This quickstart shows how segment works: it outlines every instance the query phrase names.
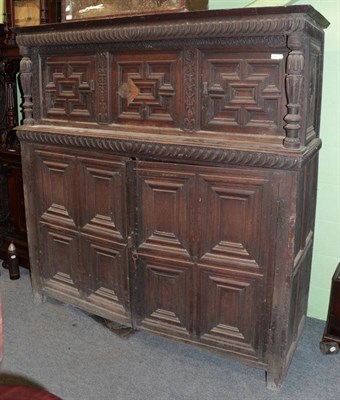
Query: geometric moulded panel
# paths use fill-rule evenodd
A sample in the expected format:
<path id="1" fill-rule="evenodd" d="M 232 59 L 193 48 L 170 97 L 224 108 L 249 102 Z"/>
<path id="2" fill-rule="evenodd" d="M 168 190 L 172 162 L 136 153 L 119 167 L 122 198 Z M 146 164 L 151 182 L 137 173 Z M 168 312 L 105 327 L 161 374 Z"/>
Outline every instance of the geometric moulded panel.
<path id="1" fill-rule="evenodd" d="M 283 101 L 284 82 L 282 78 L 285 59 L 282 53 L 277 60 L 271 58 L 270 53 L 261 53 L 251 56 L 237 53 L 218 55 L 206 52 L 203 66 L 204 70 L 204 86 L 203 101 L 207 111 L 202 114 L 204 128 L 224 131 L 228 128 L 231 132 L 256 133 L 275 135 L 283 135 L 283 117 L 285 112 L 284 105 L 286 100 Z"/>
<path id="2" fill-rule="evenodd" d="M 179 125 L 179 115 L 181 110 L 180 93 L 180 83 L 178 78 L 181 72 L 181 66 L 180 53 L 174 52 L 156 54 L 153 56 L 149 51 L 148 54 L 134 54 L 134 56 L 117 55 L 114 59 L 113 78 L 114 91 L 117 95 L 116 100 L 113 104 L 114 118 L 115 122 L 124 123 L 156 125 L 169 126 L 175 127 Z"/>
<path id="3" fill-rule="evenodd" d="M 54 56 L 46 59 L 44 65 L 44 88 L 45 98 L 43 99 L 44 115 L 46 118 L 67 120 L 74 119 L 80 121 L 95 121 L 96 117 L 94 103 L 95 105 L 95 94 L 94 89 L 95 83 L 95 58 L 87 56 L 74 58 L 68 57 L 66 60 L 65 57 Z"/>

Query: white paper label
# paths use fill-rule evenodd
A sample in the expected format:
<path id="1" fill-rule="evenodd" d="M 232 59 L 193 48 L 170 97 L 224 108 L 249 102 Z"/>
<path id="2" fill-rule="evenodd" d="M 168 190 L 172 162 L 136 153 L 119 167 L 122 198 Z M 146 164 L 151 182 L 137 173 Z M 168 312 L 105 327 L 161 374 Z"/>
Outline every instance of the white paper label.
<path id="1" fill-rule="evenodd" d="M 279 60 L 283 59 L 283 54 L 277 54 L 273 53 L 275 54 L 271 54 L 271 59 L 275 60 Z"/>

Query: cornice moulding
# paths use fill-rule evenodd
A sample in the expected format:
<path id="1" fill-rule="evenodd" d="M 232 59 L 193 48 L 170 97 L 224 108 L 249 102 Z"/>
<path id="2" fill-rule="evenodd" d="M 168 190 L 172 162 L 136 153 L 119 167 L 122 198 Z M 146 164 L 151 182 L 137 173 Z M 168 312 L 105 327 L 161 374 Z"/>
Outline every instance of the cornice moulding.
<path id="1" fill-rule="evenodd" d="M 17 42 L 19 46 L 41 45 L 41 46 L 70 44 L 123 42 L 149 40 L 169 40 L 199 38 L 220 37 L 261 36 L 273 34 L 278 35 L 287 35 L 299 31 L 303 31 L 307 22 L 304 16 L 299 14 L 276 17 L 261 17 L 255 16 L 244 19 L 216 18 L 171 22 L 166 22 L 166 29 L 165 24 L 160 22 L 148 24 L 139 23 L 120 25 L 100 26 L 87 28 L 79 27 L 79 29 L 69 31 L 65 23 L 65 29 L 58 31 L 43 31 L 43 32 L 21 35 L 17 35 Z"/>

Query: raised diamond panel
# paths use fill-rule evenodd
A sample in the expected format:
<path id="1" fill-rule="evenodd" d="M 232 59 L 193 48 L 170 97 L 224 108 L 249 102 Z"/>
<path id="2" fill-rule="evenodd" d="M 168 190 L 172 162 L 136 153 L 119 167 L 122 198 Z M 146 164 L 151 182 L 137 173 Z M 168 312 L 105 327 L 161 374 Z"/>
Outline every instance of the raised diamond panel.
<path id="1" fill-rule="evenodd" d="M 81 185 L 81 198 L 86 199 L 86 204 L 81 202 L 80 206 L 82 210 L 82 219 L 81 223 L 83 232 L 99 235 L 101 237 L 107 235 L 121 238 L 126 236 L 125 215 L 126 215 L 125 182 L 125 163 L 117 159 L 117 161 L 102 159 L 78 157 L 80 167 Z"/>
<path id="2" fill-rule="evenodd" d="M 126 319 L 126 314 L 125 309 L 129 307 L 129 299 L 127 249 L 126 243 L 120 242 L 98 240 L 90 236 L 81 235 L 81 241 L 84 271 L 86 278 L 86 295 L 89 302 L 102 306 L 105 303 L 105 309 Z"/>
<path id="3" fill-rule="evenodd" d="M 146 166 L 140 165 L 137 172 L 138 176 L 141 210 L 140 217 L 140 225 L 141 229 L 139 250 L 145 252 L 152 252 L 156 251 L 167 252 L 172 252 L 174 257 L 188 258 L 191 251 L 190 232 L 191 216 L 192 210 L 190 200 L 194 186 L 195 175 L 181 172 L 179 168 L 172 171 L 164 171 L 159 163 L 153 167 L 149 162 Z"/>
<path id="4" fill-rule="evenodd" d="M 77 225 L 78 215 L 75 197 L 76 187 L 72 179 L 72 175 L 75 167 L 75 157 L 61 154 L 53 154 L 49 152 L 37 151 L 36 176 L 41 177 L 38 181 L 41 185 L 40 209 L 39 213 L 41 221 L 60 224 L 73 228 Z"/>
<path id="5" fill-rule="evenodd" d="M 203 266 L 199 266 L 199 309 L 199 335 L 201 339 L 211 344 L 215 343 L 255 357 L 258 349 L 257 346 L 261 327 L 258 318 L 259 312 L 258 308 L 260 303 L 256 300 L 261 296 L 262 275 L 240 275 L 232 271 L 225 271 L 222 273 L 218 270 L 210 269 Z"/>
<path id="6" fill-rule="evenodd" d="M 176 335 L 188 335 L 192 325 L 192 292 L 191 288 L 192 272 L 192 264 L 162 259 L 155 260 L 144 258 L 143 261 L 144 290 L 146 295 L 144 298 L 145 304 L 144 303 L 145 316 L 142 321 L 142 325 L 147 328 L 160 331 L 164 330 L 169 331 Z"/>
<path id="7" fill-rule="evenodd" d="M 80 296 L 79 290 L 82 290 L 82 286 L 80 272 L 77 267 L 77 256 L 79 249 L 77 234 L 74 232 L 57 229 L 44 224 L 40 224 L 40 243 L 43 245 L 41 250 L 45 261 L 44 262 L 43 277 L 46 282 L 46 286 L 65 291 L 76 296 Z"/>
<path id="8" fill-rule="evenodd" d="M 266 179 L 258 178 L 243 178 L 237 175 L 228 174 L 229 176 L 200 174 L 199 179 L 200 201 L 199 213 L 200 213 L 201 236 L 199 254 L 201 261 L 210 265 L 230 265 L 258 270 L 263 267 L 262 251 L 260 247 L 266 219 L 268 188 L 269 183 Z"/>

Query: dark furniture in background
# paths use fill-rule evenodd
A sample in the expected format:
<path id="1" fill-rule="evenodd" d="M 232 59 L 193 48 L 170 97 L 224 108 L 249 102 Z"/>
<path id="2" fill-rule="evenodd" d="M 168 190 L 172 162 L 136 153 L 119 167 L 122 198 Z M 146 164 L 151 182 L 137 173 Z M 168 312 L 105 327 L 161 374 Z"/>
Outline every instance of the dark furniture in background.
<path id="1" fill-rule="evenodd" d="M 7 260 L 7 249 L 12 241 L 15 246 L 18 259 L 21 266 L 29 267 L 29 263 L 24 203 L 20 146 L 14 128 L 21 123 L 17 105 L 22 102 L 17 90 L 17 75 L 19 71 L 19 63 L 21 58 L 16 41 L 14 29 L 15 22 L 15 0 L 4 0 L 4 24 L 0 24 L 1 45 L 0 56 L 0 102 L 1 106 L 0 113 L 0 259 Z M 61 19 L 61 0 L 40 0 L 40 23 L 57 22 Z M 19 2 L 24 6 L 31 7 L 31 3 Z M 21 15 L 25 15 L 24 9 Z"/>
<path id="2" fill-rule="evenodd" d="M 334 353 L 339 351 L 340 343 L 340 262 L 336 269 L 332 278 L 328 314 L 325 329 L 322 340 L 321 345 L 321 350 L 325 353 Z"/>
<path id="3" fill-rule="evenodd" d="M 16 30 L 22 56 L 21 67 L 25 120 L 17 132 L 22 148 L 25 195 L 33 289 L 37 298 L 52 297 L 112 320 L 169 337 L 224 352 L 265 370 L 269 387 L 279 387 L 282 383 L 304 325 L 308 297 L 313 240 L 318 161 L 323 54 L 323 30 L 329 23 L 310 6 L 286 7 L 168 14 L 76 22 Z"/>
<path id="4" fill-rule="evenodd" d="M 14 128 L 20 123 L 18 113 L 17 85 L 16 78 L 19 71 L 19 63 L 21 58 L 19 54 L 19 50 L 7 25 L 0 25 L 1 41 L 0 76 L 0 100 L 1 104 L 0 117 L 0 259 L 7 260 L 7 250 L 10 243 L 13 242 L 17 249 L 17 255 L 22 266 L 29 267 L 27 239 L 25 215 L 21 163 L 20 146 Z"/>

